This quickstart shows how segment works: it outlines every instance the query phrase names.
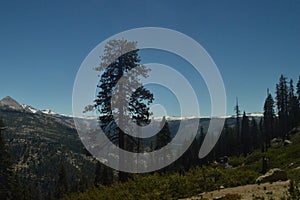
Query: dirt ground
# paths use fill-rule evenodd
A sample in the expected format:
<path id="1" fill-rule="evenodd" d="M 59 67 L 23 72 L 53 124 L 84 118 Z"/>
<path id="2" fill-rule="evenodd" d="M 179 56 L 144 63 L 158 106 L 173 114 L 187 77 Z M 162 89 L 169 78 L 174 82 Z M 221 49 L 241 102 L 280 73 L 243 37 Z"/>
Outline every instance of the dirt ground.
<path id="1" fill-rule="evenodd" d="M 286 197 L 289 183 L 289 181 L 279 181 L 281 182 L 268 183 L 264 183 L 259 185 L 257 184 L 248 185 L 231 188 L 227 188 L 210 192 L 207 192 L 202 194 L 202 198 L 211 199 L 222 196 L 228 194 L 239 194 L 241 195 L 243 200 L 252 200 L 256 198 L 254 197 L 263 197 L 267 200 L 271 198 L 271 197 L 275 200 L 280 200 L 280 198 L 285 197 Z M 186 200 L 196 200 L 201 199 L 201 195 L 200 195 L 185 199 Z"/>

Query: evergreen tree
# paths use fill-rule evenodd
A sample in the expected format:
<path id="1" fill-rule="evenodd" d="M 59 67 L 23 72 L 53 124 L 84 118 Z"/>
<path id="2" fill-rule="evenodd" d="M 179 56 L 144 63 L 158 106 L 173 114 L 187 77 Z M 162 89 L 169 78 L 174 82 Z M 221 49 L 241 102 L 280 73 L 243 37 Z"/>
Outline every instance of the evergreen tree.
<path id="1" fill-rule="evenodd" d="M 265 150 L 264 146 L 265 142 L 265 138 L 263 125 L 263 119 L 261 116 L 259 124 L 259 130 L 260 134 L 259 138 L 259 142 L 261 149 L 262 152 L 266 151 Z"/>
<path id="2" fill-rule="evenodd" d="M 227 155 L 226 153 L 227 157 L 229 155 L 236 155 L 237 149 L 236 149 L 237 147 L 236 140 L 237 142 L 236 138 L 235 129 L 231 127 L 230 128 L 226 122 L 225 123 L 224 130 L 225 132 L 225 136 L 229 135 L 228 136 L 227 138 L 226 136 L 227 151 Z"/>
<path id="3" fill-rule="evenodd" d="M 289 124 L 288 128 L 291 129 L 297 125 L 297 123 L 299 115 L 298 116 L 299 110 L 299 106 L 298 102 L 297 97 L 294 92 L 293 80 L 291 78 L 290 83 L 288 95 L 288 126 Z"/>
<path id="4" fill-rule="evenodd" d="M 172 138 L 171 139 L 171 134 L 168 123 L 164 115 L 160 124 L 160 129 L 161 129 L 156 135 L 156 150 L 160 149 L 164 147 L 170 142 Z M 171 156 L 171 151 L 170 153 L 169 149 L 165 149 L 165 151 L 163 153 L 162 158 L 165 163 L 168 158 L 168 156 Z M 164 170 L 165 172 L 165 169 Z"/>
<path id="5" fill-rule="evenodd" d="M 271 95 L 268 90 L 267 95 L 267 97 L 264 104 L 264 108 L 263 133 L 263 141 L 265 148 L 266 151 L 270 146 L 271 137 L 274 136 L 275 115 L 274 106 L 274 101 L 272 95 Z"/>
<path id="6" fill-rule="evenodd" d="M 251 123 L 250 130 L 252 138 L 251 150 L 258 149 L 260 147 L 259 142 L 259 131 L 257 123 L 255 119 L 256 118 L 252 118 Z"/>
<path id="7" fill-rule="evenodd" d="M 298 101 L 300 104 L 300 75 L 299 78 L 297 85 L 297 95 Z"/>
<path id="8" fill-rule="evenodd" d="M 201 126 L 199 121 L 200 131 L 200 137 L 201 145 L 203 143 L 205 136 L 204 130 L 202 124 Z"/>
<path id="9" fill-rule="evenodd" d="M 299 125 L 300 121 L 300 77 L 299 75 L 299 79 L 297 83 L 296 93 L 297 95 L 297 107 L 298 105 L 297 114 L 297 119 L 296 117 L 297 120 L 296 121 Z"/>
<path id="10" fill-rule="evenodd" d="M 279 122 L 280 134 L 283 140 L 286 139 L 288 131 L 288 90 L 287 83 L 286 79 L 288 79 L 282 75 L 280 76 L 279 82 L 276 86 L 276 94 L 277 106 Z"/>
<path id="11" fill-rule="evenodd" d="M 242 121 L 241 134 L 242 142 L 242 146 L 244 157 L 246 157 L 249 152 L 250 148 L 251 141 L 250 132 L 249 119 L 246 114 L 244 110 Z"/>
<path id="12" fill-rule="evenodd" d="M 171 139 L 171 134 L 168 123 L 164 115 L 160 124 L 161 129 L 158 134 L 157 132 L 156 139 L 156 149 L 159 149 L 163 147 L 168 144 L 171 141 L 172 137 Z"/>
<path id="13" fill-rule="evenodd" d="M 237 147 L 237 152 L 238 150 L 237 154 L 239 155 L 240 153 L 241 143 L 240 128 L 240 113 L 238 101 L 238 98 L 236 98 L 236 104 L 235 108 L 236 116 L 236 123 L 235 127 L 236 137 L 237 143 L 236 141 Z"/>
<path id="14" fill-rule="evenodd" d="M 153 101 L 153 94 L 142 86 L 135 90 L 135 86 L 139 85 L 140 81 L 140 77 L 147 77 L 148 69 L 141 65 L 139 65 L 140 59 L 138 53 L 138 49 L 136 49 L 136 42 L 131 42 L 123 39 L 121 40 L 110 40 L 105 46 L 104 54 L 101 58 L 101 65 L 95 69 L 102 72 L 103 72 L 100 79 L 100 83 L 98 86 L 100 90 L 95 101 L 96 105 L 95 105 L 100 114 L 99 118 L 104 128 L 110 123 L 115 122 L 113 118 L 113 114 L 114 112 L 116 117 L 120 127 L 125 127 L 127 118 L 130 117 L 140 124 L 143 122 L 147 123 L 150 115 L 149 108 L 150 103 Z M 125 149 L 125 137 L 128 136 L 119 127 L 113 132 L 118 133 L 112 137 L 117 138 L 117 143 L 120 149 Z M 119 94 L 115 96 L 115 100 L 123 103 L 116 105 L 116 109 L 111 107 L 112 93 Z M 125 164 L 124 156 L 120 150 L 119 161 L 119 165 L 121 166 Z M 122 181 L 126 180 L 126 173 L 119 171 L 119 180 Z M 122 77 L 126 77 L 130 81 L 116 85 Z M 137 69 L 136 66 L 140 66 L 133 74 L 129 73 L 132 69 Z"/>
<path id="15" fill-rule="evenodd" d="M 221 135 L 216 145 L 215 152 L 216 150 L 216 157 L 217 159 L 221 157 L 230 155 L 234 155 L 235 149 L 231 148 L 236 146 L 235 142 L 234 135 L 232 132 L 232 128 L 229 127 L 227 122 L 225 119 L 224 127 L 222 131 Z"/>

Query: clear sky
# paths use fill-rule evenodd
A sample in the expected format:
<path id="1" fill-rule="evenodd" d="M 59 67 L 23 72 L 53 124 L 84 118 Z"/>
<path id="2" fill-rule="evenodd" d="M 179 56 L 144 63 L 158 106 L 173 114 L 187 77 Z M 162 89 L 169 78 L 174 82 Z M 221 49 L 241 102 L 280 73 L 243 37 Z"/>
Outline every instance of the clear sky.
<path id="1" fill-rule="evenodd" d="M 201 44 L 211 56 L 220 70 L 226 87 L 228 106 L 227 105 L 228 114 L 232 114 L 236 97 L 239 97 L 240 107 L 247 112 L 261 112 L 268 87 L 272 93 L 281 73 L 297 81 L 300 73 L 300 1 L 295 0 L 285 1 L 281 0 L 221 1 L 210 0 L 202 1 L 129 1 L 115 1 L 111 0 L 103 1 L 67 1 L 51 0 L 23 1 L 5 0 L 0 2 L 0 98 L 10 95 L 21 103 L 25 103 L 40 109 L 50 108 L 59 113 L 72 113 L 72 92 L 74 79 L 82 61 L 93 48 L 100 42 L 113 35 L 128 29 L 151 26 L 170 28 L 181 32 L 191 37 Z M 209 114 L 209 108 L 201 108 L 203 116 Z M 157 60 L 159 55 L 152 60 Z M 175 114 L 171 110 L 170 115 Z"/>

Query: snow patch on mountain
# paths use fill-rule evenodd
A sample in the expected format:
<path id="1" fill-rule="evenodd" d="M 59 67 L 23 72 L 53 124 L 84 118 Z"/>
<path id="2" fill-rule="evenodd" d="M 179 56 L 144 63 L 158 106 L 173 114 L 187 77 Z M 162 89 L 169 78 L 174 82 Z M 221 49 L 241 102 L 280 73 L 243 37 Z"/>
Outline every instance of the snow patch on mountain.
<path id="1" fill-rule="evenodd" d="M 21 105 L 15 100 L 9 96 L 8 96 L 0 100 L 0 107 L 8 108 L 10 109 L 22 111 L 31 113 L 36 114 L 43 114 L 52 115 L 57 117 L 68 118 L 73 118 L 91 120 L 97 120 L 98 116 L 89 116 L 85 115 L 81 116 L 77 116 L 65 114 L 59 114 L 49 109 L 40 110 L 28 105 L 24 104 Z M 194 120 L 192 119 L 209 119 L 213 117 L 209 116 L 182 116 L 184 117 L 176 116 L 165 116 L 166 120 L 171 121 Z M 253 112 L 255 113 L 247 113 L 248 118 L 249 117 L 258 118 L 263 117 L 263 113 Z M 157 121 L 162 121 L 162 116 L 158 117 L 153 117 L 150 119 Z M 221 118 L 225 119 L 230 118 L 235 118 L 235 116 L 220 116 L 216 118 Z M 241 116 L 238 117 L 242 117 L 242 114 Z"/>
<path id="2" fill-rule="evenodd" d="M 42 112 L 41 111 L 30 106 L 25 104 L 23 104 L 21 105 L 24 110 L 31 113 L 37 114 L 41 114 Z"/>
<path id="3" fill-rule="evenodd" d="M 51 111 L 53 110 L 47 109 L 43 110 L 41 110 L 42 113 L 47 114 L 55 115 L 58 113 Z"/>

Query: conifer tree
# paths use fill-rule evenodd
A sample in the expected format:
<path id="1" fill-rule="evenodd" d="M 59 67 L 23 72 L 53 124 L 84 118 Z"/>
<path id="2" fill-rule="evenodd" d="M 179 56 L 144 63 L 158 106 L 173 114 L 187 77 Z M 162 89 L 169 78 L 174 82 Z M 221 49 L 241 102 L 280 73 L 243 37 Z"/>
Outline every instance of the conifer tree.
<path id="1" fill-rule="evenodd" d="M 159 132 L 158 134 L 157 132 L 156 139 L 156 149 L 159 149 L 163 147 L 168 144 L 171 140 L 171 134 L 168 123 L 164 115 L 163 117 L 160 125 L 161 129 Z"/>
<path id="2" fill-rule="evenodd" d="M 137 124 L 148 123 L 149 117 L 150 116 L 149 107 L 153 100 L 153 94 L 148 90 L 142 86 L 137 89 L 133 88 L 140 83 L 140 78 L 148 76 L 149 69 L 139 64 L 140 60 L 138 53 L 137 44 L 136 42 L 131 42 L 124 39 L 120 40 L 110 40 L 105 46 L 104 54 L 101 58 L 101 63 L 96 69 L 97 71 L 101 71 L 102 73 L 98 87 L 100 90 L 95 101 L 97 110 L 99 111 L 99 119 L 104 129 L 109 123 L 115 123 L 116 119 L 121 127 L 125 127 L 127 118 L 131 118 L 136 121 Z M 133 139 L 116 126 L 115 135 L 110 138 L 116 138 L 115 144 L 116 142 L 121 149 L 126 149 L 126 138 Z M 112 108 L 111 102 L 113 93 L 119 95 L 115 95 L 115 100 L 124 103 L 117 104 L 115 108 Z M 125 164 L 124 156 L 120 150 L 119 159 L 119 165 L 121 166 Z M 119 171 L 119 180 L 123 181 L 127 179 L 126 173 Z M 128 82 L 117 84 L 122 77 L 128 78 Z M 139 67 L 133 74 L 129 73 L 132 69 L 136 69 Z M 114 119 L 113 114 L 118 117 Z"/>
<path id="3" fill-rule="evenodd" d="M 297 122 L 299 125 L 300 121 L 300 77 L 299 75 L 299 79 L 297 83 L 297 92 L 296 90 L 297 96 L 297 101 L 298 99 L 297 104 L 298 105 L 297 118 L 298 119 Z"/>
<path id="4" fill-rule="evenodd" d="M 160 124 L 161 129 L 156 135 L 156 150 L 160 149 L 164 147 L 170 142 L 172 138 L 171 139 L 171 134 L 169 126 L 167 121 L 164 115 Z M 162 158 L 165 161 L 165 163 L 168 158 L 168 156 L 171 156 L 171 151 L 170 153 L 168 149 L 164 149 L 166 150 L 162 153 L 164 154 Z"/>
<path id="5" fill-rule="evenodd" d="M 268 90 L 267 95 L 267 97 L 264 104 L 264 108 L 263 127 L 263 141 L 266 151 L 270 146 L 271 145 L 270 143 L 271 137 L 274 136 L 275 115 L 274 106 L 274 101 L 272 95 L 271 95 Z"/>
<path id="6" fill-rule="evenodd" d="M 288 79 L 282 75 L 281 74 L 279 81 L 279 82 L 276 86 L 276 98 L 277 102 L 278 118 L 279 122 L 280 134 L 283 140 L 287 138 L 288 130 L 288 90 L 287 83 L 286 79 Z"/>
<path id="7" fill-rule="evenodd" d="M 288 96 L 288 128 L 291 129 L 297 125 L 299 109 L 299 106 L 297 98 L 294 92 L 293 80 L 291 78 L 290 81 Z"/>
<path id="8" fill-rule="evenodd" d="M 236 98 L 236 104 L 235 108 L 236 118 L 236 123 L 235 128 L 236 136 L 237 152 L 238 150 L 237 154 L 239 155 L 241 150 L 240 151 L 241 147 L 241 142 L 240 127 L 240 113 L 238 101 L 238 98 Z"/>
<path id="9" fill-rule="evenodd" d="M 263 124 L 263 117 L 260 118 L 259 127 L 260 136 L 259 138 L 259 142 L 261 149 L 262 152 L 266 151 L 265 150 L 264 145 L 265 147 L 265 138 Z"/>
<path id="10" fill-rule="evenodd" d="M 255 118 L 252 118 L 250 128 L 251 126 L 250 130 L 252 138 L 251 150 L 252 150 L 256 149 L 260 147 L 259 142 L 259 131 L 257 123 Z"/>
<path id="11" fill-rule="evenodd" d="M 249 134 L 250 128 L 249 123 L 249 119 L 246 114 L 244 110 L 242 121 L 241 133 L 242 145 L 243 153 L 245 157 L 246 157 L 249 152 L 251 142 L 250 133 Z"/>

